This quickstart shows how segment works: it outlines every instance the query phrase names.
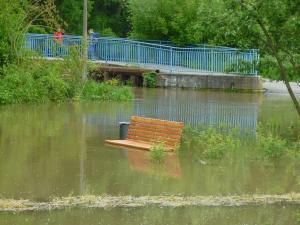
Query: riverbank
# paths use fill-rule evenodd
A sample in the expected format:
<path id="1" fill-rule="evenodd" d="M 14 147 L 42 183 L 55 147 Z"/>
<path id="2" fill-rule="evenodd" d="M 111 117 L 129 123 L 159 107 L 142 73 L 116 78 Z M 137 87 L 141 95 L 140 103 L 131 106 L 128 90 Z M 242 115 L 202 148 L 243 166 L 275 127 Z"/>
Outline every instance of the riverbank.
<path id="1" fill-rule="evenodd" d="M 286 86 L 283 81 L 277 81 L 265 79 L 262 79 L 263 85 L 263 89 L 264 89 L 266 93 L 271 94 L 289 94 L 287 90 Z M 291 87 L 295 94 L 296 95 L 300 96 L 300 83 L 292 82 L 290 82 Z"/>

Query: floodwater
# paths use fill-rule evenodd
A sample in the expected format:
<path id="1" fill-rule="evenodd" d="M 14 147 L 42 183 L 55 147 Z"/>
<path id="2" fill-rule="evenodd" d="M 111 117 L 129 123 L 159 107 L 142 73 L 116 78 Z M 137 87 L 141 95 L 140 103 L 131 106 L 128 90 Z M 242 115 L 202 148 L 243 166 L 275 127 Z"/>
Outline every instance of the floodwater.
<path id="1" fill-rule="evenodd" d="M 129 120 L 130 116 L 137 115 L 180 121 L 194 125 L 211 125 L 224 124 L 239 127 L 254 136 L 259 123 L 277 122 L 283 128 L 298 118 L 288 96 L 236 93 L 213 92 L 173 89 L 145 89 L 135 88 L 136 98 L 133 102 L 118 103 L 110 102 L 101 103 L 91 102 L 36 105 L 17 105 L 0 107 L 0 198 L 27 199 L 38 201 L 46 201 L 54 197 L 74 195 L 132 195 L 136 196 L 151 195 L 181 195 L 185 196 L 204 195 L 282 194 L 300 191 L 300 164 L 297 160 L 285 159 L 278 161 L 263 160 L 245 156 L 245 149 L 241 149 L 234 158 L 211 163 L 203 163 L 183 154 L 179 157 L 172 155 L 168 157 L 164 166 L 155 166 L 149 160 L 146 152 L 108 146 L 104 144 L 104 140 L 118 138 L 118 122 Z M 77 209 L 48 212 L 22 213 L 16 214 L 0 213 L 0 224 L 162 224 L 297 224 L 296 214 L 300 212 L 298 206 L 277 206 L 243 207 L 195 207 L 175 209 L 146 208 L 134 209 L 113 209 L 109 210 L 91 209 Z"/>

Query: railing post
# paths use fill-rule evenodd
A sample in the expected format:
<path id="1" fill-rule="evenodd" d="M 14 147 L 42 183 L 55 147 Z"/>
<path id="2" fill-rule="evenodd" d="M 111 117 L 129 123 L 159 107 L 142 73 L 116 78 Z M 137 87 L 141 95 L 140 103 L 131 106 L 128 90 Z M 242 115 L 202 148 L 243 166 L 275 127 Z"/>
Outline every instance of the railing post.
<path id="1" fill-rule="evenodd" d="M 169 53 L 170 57 L 170 63 L 169 61 L 170 67 L 170 72 L 172 72 L 173 60 L 173 51 L 171 46 L 169 50 L 170 54 Z"/>
<path id="2" fill-rule="evenodd" d="M 210 63 L 209 68 L 210 66 L 209 70 L 212 74 L 214 66 L 213 51 L 211 48 L 210 53 Z"/>
<path id="3" fill-rule="evenodd" d="M 137 58 L 138 66 L 140 66 L 140 63 L 141 59 L 140 61 L 141 54 L 141 50 L 140 43 L 138 43 L 137 47 L 137 51 L 138 55 L 137 56 L 138 60 Z"/>
<path id="4" fill-rule="evenodd" d="M 107 65 L 108 58 L 107 60 L 108 56 L 108 41 L 106 38 L 105 43 L 105 61 Z"/>
<path id="5" fill-rule="evenodd" d="M 253 55 L 255 55 L 255 60 L 252 59 L 253 62 L 254 60 L 255 64 L 253 64 L 254 69 L 254 73 L 256 77 L 258 74 L 258 70 L 257 65 L 259 61 L 259 56 L 260 58 L 258 51 L 259 50 L 253 50 Z"/>

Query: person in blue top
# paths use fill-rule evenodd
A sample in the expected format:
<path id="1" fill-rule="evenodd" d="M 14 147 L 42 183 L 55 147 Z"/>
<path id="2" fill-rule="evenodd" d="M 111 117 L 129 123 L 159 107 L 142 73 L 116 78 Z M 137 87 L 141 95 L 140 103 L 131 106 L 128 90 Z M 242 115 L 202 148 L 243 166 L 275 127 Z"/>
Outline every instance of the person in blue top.
<path id="1" fill-rule="evenodd" d="M 97 42 L 97 38 L 101 37 L 100 36 L 99 33 L 95 33 L 92 28 L 91 30 L 90 28 L 89 33 L 89 59 L 94 60 L 95 60 L 96 57 L 95 56 L 96 46 Z"/>

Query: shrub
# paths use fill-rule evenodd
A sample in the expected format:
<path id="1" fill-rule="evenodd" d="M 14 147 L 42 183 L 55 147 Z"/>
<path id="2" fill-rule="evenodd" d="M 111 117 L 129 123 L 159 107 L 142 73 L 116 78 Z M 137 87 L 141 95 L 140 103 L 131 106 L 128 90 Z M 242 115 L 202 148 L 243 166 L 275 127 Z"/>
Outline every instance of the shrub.
<path id="1" fill-rule="evenodd" d="M 225 156 L 226 152 L 235 149 L 240 146 L 239 145 L 239 141 L 234 139 L 230 134 L 224 133 L 219 132 L 217 129 L 211 127 L 206 130 L 206 131 L 202 132 L 200 136 L 201 144 L 203 147 L 203 151 L 202 153 L 205 158 L 214 159 L 221 159 Z"/>
<path id="2" fill-rule="evenodd" d="M 133 99 L 133 94 L 130 87 L 120 86 L 118 82 L 113 81 L 106 83 L 97 83 L 94 81 L 89 80 L 84 83 L 77 75 L 72 75 L 72 71 L 65 67 L 67 62 L 30 61 L 26 63 L 15 65 L 10 65 L 3 70 L 4 76 L 0 77 L 0 104 L 32 103 L 40 103 L 48 101 L 61 102 L 73 98 L 106 101 L 110 100 L 115 101 L 123 101 Z"/>
<path id="3" fill-rule="evenodd" d="M 288 149 L 286 140 L 284 140 L 276 136 L 274 136 L 271 134 L 267 135 L 269 136 L 260 136 L 258 139 L 259 146 L 263 153 L 265 157 L 270 158 L 278 158 L 282 157 L 287 149 Z"/>
<path id="4" fill-rule="evenodd" d="M 204 128 L 198 127 L 200 128 L 194 128 L 190 126 L 186 126 L 184 130 L 183 141 L 183 146 L 188 150 L 193 152 L 197 158 L 218 159 L 222 159 L 229 151 L 237 149 L 240 145 L 240 141 L 231 132 L 225 131 L 222 132 L 222 129 L 213 128 L 213 127 Z"/>
<path id="5" fill-rule="evenodd" d="M 262 126 L 260 123 L 257 130 L 256 138 L 257 142 L 256 144 L 262 153 L 264 157 L 269 158 L 278 158 L 282 157 L 285 153 L 287 153 L 289 143 L 288 143 L 287 139 L 285 139 L 281 137 L 275 132 Z"/>
<path id="6" fill-rule="evenodd" d="M 133 99 L 133 95 L 130 87 L 124 86 L 116 86 L 106 82 L 102 83 L 98 83 L 92 80 L 88 80 L 85 84 L 82 91 L 82 98 L 88 100 L 109 101 L 124 101 L 128 100 Z"/>
<path id="7" fill-rule="evenodd" d="M 156 81 L 157 73 L 155 72 L 150 72 L 148 73 L 144 73 L 143 76 L 143 85 L 144 87 L 153 88 L 157 87 L 157 79 Z"/>
<path id="8" fill-rule="evenodd" d="M 57 69 L 57 65 L 51 63 L 39 62 L 30 63 L 26 62 L 17 66 L 15 65 L 11 65 L 4 69 L 4 77 L 0 79 L 0 104 L 28 103 L 39 103 L 49 101 L 61 101 L 65 100 L 68 96 L 68 92 L 69 86 L 65 80 L 61 77 Z"/>
<path id="9" fill-rule="evenodd" d="M 58 77 L 53 75 L 48 75 L 50 76 L 45 76 L 38 80 L 37 83 L 38 89 L 41 90 L 43 96 L 47 96 L 48 99 L 52 101 L 62 101 L 66 99 L 67 100 L 69 87 L 65 81 Z"/>
<path id="10" fill-rule="evenodd" d="M 162 142 L 157 142 L 151 147 L 150 152 L 150 160 L 155 163 L 159 163 L 157 164 L 163 163 L 166 157 L 165 144 Z"/>

